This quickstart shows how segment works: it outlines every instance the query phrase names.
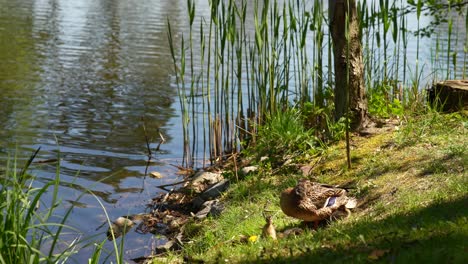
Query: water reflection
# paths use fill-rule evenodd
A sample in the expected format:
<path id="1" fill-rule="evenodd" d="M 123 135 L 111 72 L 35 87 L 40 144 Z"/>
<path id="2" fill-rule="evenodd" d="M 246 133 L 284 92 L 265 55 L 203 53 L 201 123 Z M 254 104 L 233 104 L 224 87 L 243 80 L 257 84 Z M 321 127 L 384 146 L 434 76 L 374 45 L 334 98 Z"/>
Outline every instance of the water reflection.
<path id="1" fill-rule="evenodd" d="M 20 0 L 12 1 L 0 0 L 0 102 L 1 106 L 0 123 L 2 127 L 0 134 L 1 148 L 11 153 L 18 147 L 20 159 L 26 159 L 32 150 L 41 147 L 39 159 L 56 158 L 60 151 L 60 173 L 62 185 L 59 195 L 66 201 L 60 210 L 66 210 L 71 204 L 78 205 L 71 219 L 73 224 L 87 235 L 95 234 L 95 229 L 104 219 L 104 213 L 88 190 L 104 201 L 111 217 L 144 211 L 144 205 L 156 192 L 152 187 L 160 182 L 173 181 L 174 169 L 164 160 L 173 160 L 179 156 L 180 144 L 172 139 L 176 115 L 173 104 L 176 93 L 171 83 L 171 62 L 165 28 L 167 17 L 182 17 L 179 2 L 151 0 L 143 1 L 82 0 L 78 1 L 56 0 L 44 0 L 34 1 Z M 145 122 L 153 148 L 159 141 L 159 131 L 163 134 L 167 142 L 156 155 L 158 160 L 150 165 L 150 170 L 157 170 L 168 176 L 160 181 L 145 177 L 146 163 L 146 144 L 142 123 Z M 37 185 L 55 177 L 56 164 L 33 164 L 33 172 L 38 176 Z M 173 24 L 178 32 L 178 23 Z"/>

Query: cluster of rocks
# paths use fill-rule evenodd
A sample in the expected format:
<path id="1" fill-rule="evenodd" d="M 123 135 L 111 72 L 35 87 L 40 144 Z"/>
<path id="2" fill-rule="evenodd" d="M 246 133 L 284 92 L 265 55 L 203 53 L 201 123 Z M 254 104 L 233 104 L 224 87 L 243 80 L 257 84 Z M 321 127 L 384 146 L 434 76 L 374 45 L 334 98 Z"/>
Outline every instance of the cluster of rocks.
<path id="1" fill-rule="evenodd" d="M 124 234 L 136 226 L 135 231 L 139 233 L 151 233 L 165 236 L 167 239 L 164 244 L 158 245 L 155 249 L 155 254 L 160 254 L 168 251 L 179 250 L 183 243 L 183 234 L 185 224 L 191 219 L 203 219 L 209 216 L 218 216 L 223 211 L 224 207 L 218 198 L 226 191 L 229 186 L 229 180 L 224 178 L 221 172 L 214 172 L 200 171 L 185 180 L 180 188 L 170 190 L 155 197 L 148 206 L 151 211 L 149 213 L 126 216 L 121 216 L 114 221 L 109 229 L 107 234 L 110 241 Z"/>

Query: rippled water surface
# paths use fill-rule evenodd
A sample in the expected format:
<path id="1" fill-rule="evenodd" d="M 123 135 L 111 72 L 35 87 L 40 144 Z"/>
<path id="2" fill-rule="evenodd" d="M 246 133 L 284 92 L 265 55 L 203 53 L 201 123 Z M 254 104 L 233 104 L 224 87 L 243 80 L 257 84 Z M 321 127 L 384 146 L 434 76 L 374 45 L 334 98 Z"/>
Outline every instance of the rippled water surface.
<path id="1" fill-rule="evenodd" d="M 0 154 L 2 163 L 17 152 L 19 163 L 27 159 L 31 152 L 40 147 L 38 159 L 53 159 L 60 153 L 60 173 L 63 184 L 59 194 L 63 201 L 59 213 L 65 211 L 73 202 L 76 206 L 70 219 L 72 225 L 83 232 L 82 237 L 99 233 L 98 241 L 104 239 L 103 229 L 96 230 L 105 220 L 105 216 L 95 197 L 82 192 L 87 189 L 93 191 L 103 202 L 111 218 L 124 215 L 144 212 L 146 203 L 159 191 L 155 186 L 176 180 L 175 168 L 170 165 L 180 163 L 182 156 L 182 139 L 177 94 L 172 71 L 173 67 L 169 51 L 165 19 L 170 18 L 176 43 L 180 43 L 181 32 L 186 32 L 186 0 L 0 0 Z M 129 232 L 126 252 L 129 258 L 147 254 L 157 241 L 150 237 Z M 143 124 L 146 125 L 152 149 L 159 143 L 159 131 L 167 140 L 155 154 L 154 162 L 146 167 L 147 154 Z M 33 169 L 40 182 L 46 182 L 55 176 L 56 164 L 34 164 Z M 166 176 L 162 179 L 152 179 L 144 175 L 146 170 L 160 172 Z M 208 14 L 206 1 L 198 1 L 197 14 L 204 15 Z M 79 264 L 86 260 L 89 252 L 83 250 L 77 257 Z M 427 50 L 422 50 L 425 61 L 431 60 Z M 432 45 L 433 40 L 429 39 L 426 45 Z"/>
<path id="2" fill-rule="evenodd" d="M 60 150 L 62 187 L 59 194 L 63 201 L 60 211 L 64 211 L 87 189 L 93 191 L 104 203 L 111 218 L 127 214 L 140 213 L 145 210 L 145 204 L 159 191 L 154 185 L 175 181 L 175 169 L 169 164 L 177 164 L 181 156 L 181 140 L 175 90 L 171 74 L 172 66 L 166 33 L 166 17 L 171 18 L 176 31 L 182 31 L 178 27 L 179 18 L 185 19 L 185 1 L 144 0 L 140 1 L 86 0 L 75 1 L 63 0 L 14 1 L 0 0 L 0 153 L 4 161 L 18 149 L 18 159 L 25 160 L 35 148 L 41 147 L 38 160 L 55 158 Z M 95 231 L 105 219 L 104 213 L 93 196 L 86 194 L 79 200 L 71 218 L 71 224 L 83 232 L 85 236 L 103 232 L 105 228 Z M 143 121 L 154 149 L 158 144 L 160 131 L 167 141 L 155 155 L 155 159 L 147 171 L 158 171 L 167 177 L 158 180 L 145 177 L 147 155 Z M 142 255 L 150 251 L 144 248 L 151 246 L 149 238 L 129 233 L 129 257 Z M 33 165 L 34 172 L 42 183 L 55 176 L 56 164 Z"/>

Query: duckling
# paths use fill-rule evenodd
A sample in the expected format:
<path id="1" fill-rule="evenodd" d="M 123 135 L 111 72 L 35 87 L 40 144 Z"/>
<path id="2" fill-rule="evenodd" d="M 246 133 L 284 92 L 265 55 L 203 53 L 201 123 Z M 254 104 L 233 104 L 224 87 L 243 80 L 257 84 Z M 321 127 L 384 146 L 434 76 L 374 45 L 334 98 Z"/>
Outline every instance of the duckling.
<path id="1" fill-rule="evenodd" d="M 262 233 L 263 237 L 268 238 L 270 238 L 274 240 L 277 240 L 276 230 L 273 224 L 272 220 L 272 216 L 267 216 L 265 217 L 266 223 L 263 228 Z"/>
<path id="2" fill-rule="evenodd" d="M 347 192 L 345 189 L 324 185 L 304 179 L 303 179 L 293 188 L 287 188 L 281 193 L 280 202 L 280 207 L 285 214 L 292 217 L 300 219 L 306 222 L 314 222 L 314 228 L 317 229 L 319 221 L 326 219 L 333 215 L 333 213 L 339 210 L 345 210 L 349 212 L 348 208 L 355 208 L 357 203 L 356 199 L 347 196 Z"/>

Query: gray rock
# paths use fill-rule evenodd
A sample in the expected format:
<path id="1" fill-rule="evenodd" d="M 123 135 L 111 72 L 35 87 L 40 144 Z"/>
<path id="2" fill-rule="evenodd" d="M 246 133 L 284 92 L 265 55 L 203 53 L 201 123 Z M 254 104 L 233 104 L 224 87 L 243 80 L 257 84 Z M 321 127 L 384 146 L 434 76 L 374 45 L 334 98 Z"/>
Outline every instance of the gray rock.
<path id="1" fill-rule="evenodd" d="M 179 239 L 174 239 L 168 241 L 164 244 L 156 246 L 155 249 L 156 253 L 159 254 L 165 253 L 169 251 L 181 250 L 181 243 L 177 240 Z"/>
<path id="2" fill-rule="evenodd" d="M 252 172 L 254 172 L 258 170 L 258 166 L 249 166 L 242 168 L 240 172 L 241 172 L 241 174 L 245 176 Z"/>
<path id="3" fill-rule="evenodd" d="M 159 179 L 163 178 L 163 176 L 160 172 L 152 171 L 154 172 L 150 172 L 149 175 L 154 178 Z"/>
<path id="4" fill-rule="evenodd" d="M 200 209 L 205 202 L 212 199 L 219 197 L 229 186 L 229 180 L 225 179 L 212 186 L 205 191 L 201 194 L 193 199 L 192 204 L 193 208 L 196 209 Z"/>
<path id="5" fill-rule="evenodd" d="M 194 175 L 188 187 L 190 189 L 197 193 L 200 193 L 204 191 L 208 188 L 217 183 L 223 180 L 224 178 L 220 173 L 216 173 L 208 172 L 201 171 Z"/>
<path id="6" fill-rule="evenodd" d="M 220 215 L 224 209 L 224 205 L 220 202 L 218 202 L 213 204 L 212 204 L 210 212 L 210 215 L 215 217 Z"/>
<path id="7" fill-rule="evenodd" d="M 207 200 L 213 199 L 218 197 L 228 188 L 229 184 L 229 180 L 225 179 L 217 183 L 202 193 L 201 196 L 202 199 Z"/>
<path id="8" fill-rule="evenodd" d="M 202 209 L 195 214 L 195 217 L 199 219 L 202 219 L 207 217 L 211 210 L 211 204 L 205 205 L 204 203 Z M 209 202 L 213 202 L 211 201 L 206 201 Z"/>
<path id="9" fill-rule="evenodd" d="M 198 196 L 194 198 L 192 202 L 193 207 L 197 209 L 201 208 L 203 204 L 205 201 L 204 199 L 199 196 Z"/>
<path id="10" fill-rule="evenodd" d="M 117 238 L 125 234 L 132 228 L 135 223 L 133 221 L 126 217 L 118 217 L 111 225 L 108 230 L 107 233 L 107 237 L 109 241 L 111 241 L 115 238 Z"/>
<path id="11" fill-rule="evenodd" d="M 202 205 L 202 209 L 195 214 L 195 217 L 199 219 L 201 219 L 205 218 L 210 215 L 214 216 L 218 216 L 224 209 L 224 206 L 217 200 L 210 200 L 212 201 L 207 201 Z"/>

